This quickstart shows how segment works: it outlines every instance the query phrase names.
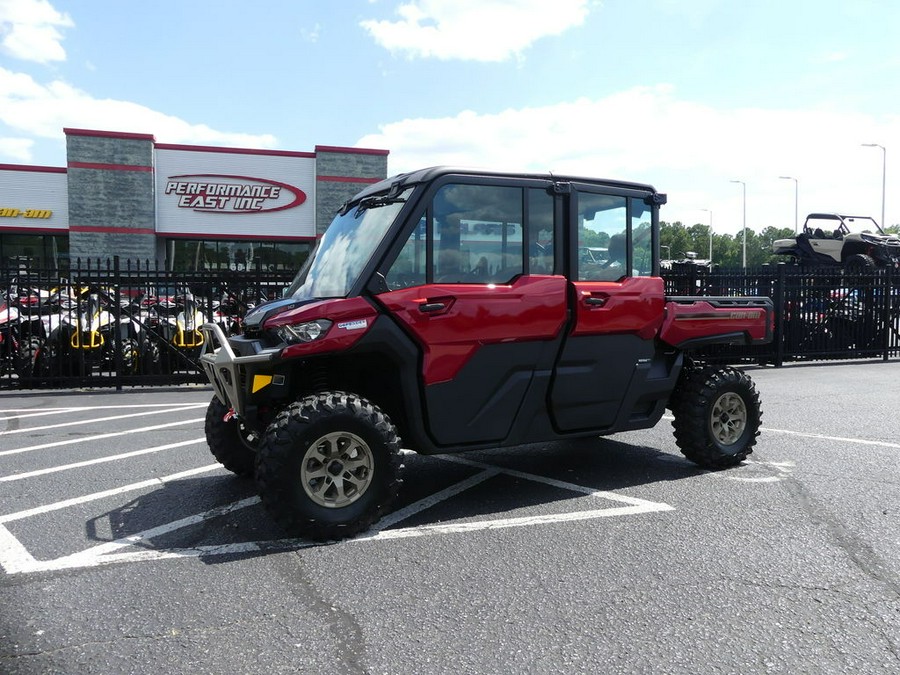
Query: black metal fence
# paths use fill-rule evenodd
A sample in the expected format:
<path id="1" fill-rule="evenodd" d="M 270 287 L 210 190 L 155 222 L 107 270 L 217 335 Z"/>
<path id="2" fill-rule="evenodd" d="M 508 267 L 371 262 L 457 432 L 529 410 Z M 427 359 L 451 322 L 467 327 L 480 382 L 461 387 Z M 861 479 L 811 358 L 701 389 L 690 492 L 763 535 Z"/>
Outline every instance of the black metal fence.
<path id="1" fill-rule="evenodd" d="M 247 309 L 278 296 L 291 281 L 291 273 L 257 269 L 248 273 L 217 270 L 191 273 L 166 271 L 152 264 L 122 263 L 116 260 L 78 264 L 64 274 L 51 270 L 0 268 L 0 389 L 24 388 L 153 386 L 206 381 L 197 363 L 203 339 L 198 326 L 207 320 L 219 323 L 228 334 L 238 332 Z M 699 265 L 664 271 L 666 294 L 676 296 L 767 296 L 773 299 L 776 315 L 774 339 L 770 344 L 749 346 L 714 346 L 702 353 L 709 361 L 781 365 L 789 361 L 896 357 L 900 352 L 900 272 L 887 269 L 856 271 L 781 265 L 752 270 L 713 270 Z"/>
<path id="2" fill-rule="evenodd" d="M 665 272 L 665 288 L 668 295 L 749 296 L 767 296 L 772 298 L 775 310 L 774 340 L 767 345 L 744 346 L 716 346 L 706 349 L 703 355 L 710 361 L 738 363 L 751 362 L 781 366 L 786 362 L 845 359 L 878 358 L 885 360 L 900 354 L 900 271 L 889 269 L 846 270 L 839 267 L 804 267 L 792 265 L 777 265 L 751 270 L 712 270 L 698 265 Z"/>
<path id="3" fill-rule="evenodd" d="M 171 272 L 150 263 L 137 264 L 117 260 L 78 262 L 64 273 L 51 269 L 0 268 L 0 388 L 116 387 L 206 382 L 198 363 L 203 338 L 199 328 L 202 323 L 214 320 L 229 334 L 240 331 L 243 316 L 253 306 L 278 296 L 293 278 L 290 272 L 271 272 L 259 267 L 251 271 L 208 270 L 201 272 Z"/>

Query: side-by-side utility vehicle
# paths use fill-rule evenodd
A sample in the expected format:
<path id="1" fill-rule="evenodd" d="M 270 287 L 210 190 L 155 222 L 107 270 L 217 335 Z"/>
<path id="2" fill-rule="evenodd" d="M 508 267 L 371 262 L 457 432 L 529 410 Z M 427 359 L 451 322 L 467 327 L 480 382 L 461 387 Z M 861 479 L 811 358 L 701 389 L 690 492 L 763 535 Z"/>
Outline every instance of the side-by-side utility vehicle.
<path id="1" fill-rule="evenodd" d="M 792 238 L 780 239 L 773 242 L 773 253 L 788 256 L 797 264 L 810 266 L 817 265 L 841 265 L 848 269 L 866 270 L 881 267 L 900 268 L 900 236 L 885 233 L 875 220 L 867 216 L 851 216 L 829 213 L 812 213 L 807 216 L 801 232 Z"/>
<path id="2" fill-rule="evenodd" d="M 655 426 L 667 407 L 672 410 L 675 440 L 684 456 L 703 467 L 719 469 L 738 464 L 752 452 L 760 424 L 759 396 L 749 376 L 734 368 L 708 366 L 690 356 L 691 350 L 711 344 L 758 344 L 772 339 L 772 302 L 764 297 L 667 297 L 659 273 L 659 209 L 667 197 L 644 184 L 552 175 L 494 173 L 438 167 L 393 177 L 369 186 L 342 207 L 282 299 L 258 306 L 245 316 L 242 335 L 227 337 L 217 324 L 207 323 L 201 362 L 216 393 L 207 410 L 205 431 L 213 456 L 235 474 L 255 476 L 264 506 L 292 534 L 319 540 L 339 539 L 364 531 L 388 510 L 400 484 L 401 446 L 426 454 L 450 453 L 612 433 Z M 587 247 L 607 248 L 608 255 L 599 264 L 579 254 Z"/>

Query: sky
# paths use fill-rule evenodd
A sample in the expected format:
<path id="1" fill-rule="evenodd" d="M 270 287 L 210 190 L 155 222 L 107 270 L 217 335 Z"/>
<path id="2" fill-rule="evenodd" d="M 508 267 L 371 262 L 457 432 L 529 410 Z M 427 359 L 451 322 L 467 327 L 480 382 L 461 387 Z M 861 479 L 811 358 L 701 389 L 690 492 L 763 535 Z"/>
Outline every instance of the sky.
<path id="1" fill-rule="evenodd" d="M 895 0 L 329 0 L 0 0 L 0 163 L 65 167 L 65 128 L 147 133 L 163 143 L 312 152 L 317 145 L 387 149 L 389 175 L 438 164 L 598 177 L 649 183 L 668 195 L 663 221 L 710 225 L 717 234 L 795 225 L 795 213 L 828 212 L 870 216 L 900 225 L 900 3 Z"/>

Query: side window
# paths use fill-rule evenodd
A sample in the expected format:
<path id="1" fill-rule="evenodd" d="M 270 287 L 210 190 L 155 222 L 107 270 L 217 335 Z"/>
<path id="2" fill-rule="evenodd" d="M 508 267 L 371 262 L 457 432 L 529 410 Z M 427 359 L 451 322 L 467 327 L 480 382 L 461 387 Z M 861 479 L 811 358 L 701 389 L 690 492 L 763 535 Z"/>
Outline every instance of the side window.
<path id="1" fill-rule="evenodd" d="M 426 218 L 423 216 L 398 256 L 388 271 L 385 277 L 386 284 L 389 290 L 396 290 L 408 287 L 421 285 L 426 282 Z"/>
<path id="2" fill-rule="evenodd" d="M 546 190 L 531 188 L 528 192 L 528 233 L 529 273 L 534 274 L 551 274 L 555 273 L 554 256 L 554 198 Z"/>
<path id="3" fill-rule="evenodd" d="M 632 275 L 637 276 L 653 276 L 651 213 L 649 207 L 641 200 L 631 199 L 631 228 L 633 245 L 632 264 Z"/>
<path id="4" fill-rule="evenodd" d="M 576 279 L 580 281 L 603 280 L 618 280 L 630 274 L 628 264 L 629 250 L 629 223 L 626 198 L 621 196 L 579 192 L 577 196 L 578 200 L 577 226 L 578 230 L 578 251 L 575 269 L 577 270 Z"/>
<path id="5" fill-rule="evenodd" d="M 385 275 L 387 289 L 394 290 L 430 283 L 506 283 L 526 272 L 526 254 L 529 274 L 551 274 L 555 272 L 554 245 L 555 199 L 545 189 L 453 183 L 445 185 L 437 191 L 431 203 Z"/>
<path id="6" fill-rule="evenodd" d="M 482 185 L 448 184 L 439 189 L 434 198 L 431 231 L 434 269 L 432 278 L 435 283 L 505 283 L 523 272 L 524 251 L 523 232 L 523 192 L 522 188 Z"/>

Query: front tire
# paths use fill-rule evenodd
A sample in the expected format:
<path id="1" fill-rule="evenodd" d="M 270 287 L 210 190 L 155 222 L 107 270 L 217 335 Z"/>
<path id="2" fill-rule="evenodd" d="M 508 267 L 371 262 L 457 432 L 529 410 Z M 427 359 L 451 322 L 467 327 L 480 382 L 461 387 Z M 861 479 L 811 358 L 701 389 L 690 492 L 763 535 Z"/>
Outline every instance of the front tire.
<path id="1" fill-rule="evenodd" d="M 673 425 L 676 443 L 684 456 L 705 469 L 722 469 L 737 465 L 749 456 L 759 434 L 761 415 L 759 396 L 751 379 L 744 373 L 732 367 L 720 368 L 705 367 L 686 369 L 673 396 L 672 410 L 674 415 Z"/>
<path id="2" fill-rule="evenodd" d="M 400 441 L 396 429 L 387 416 L 370 402 L 353 394 L 341 392 L 327 392 L 309 396 L 293 404 L 279 414 L 269 427 L 257 458 L 256 468 L 257 482 L 263 504 L 273 517 L 289 534 L 321 541 L 351 537 L 366 530 L 387 511 L 397 494 L 400 483 Z"/>
<path id="3" fill-rule="evenodd" d="M 229 411 L 229 407 L 221 403 L 217 397 L 213 397 L 208 407 L 205 420 L 205 434 L 212 456 L 228 470 L 241 477 L 252 477 L 254 473 L 256 454 L 261 439 L 258 433 L 251 430 L 234 416 L 225 422 L 225 417 Z"/>

